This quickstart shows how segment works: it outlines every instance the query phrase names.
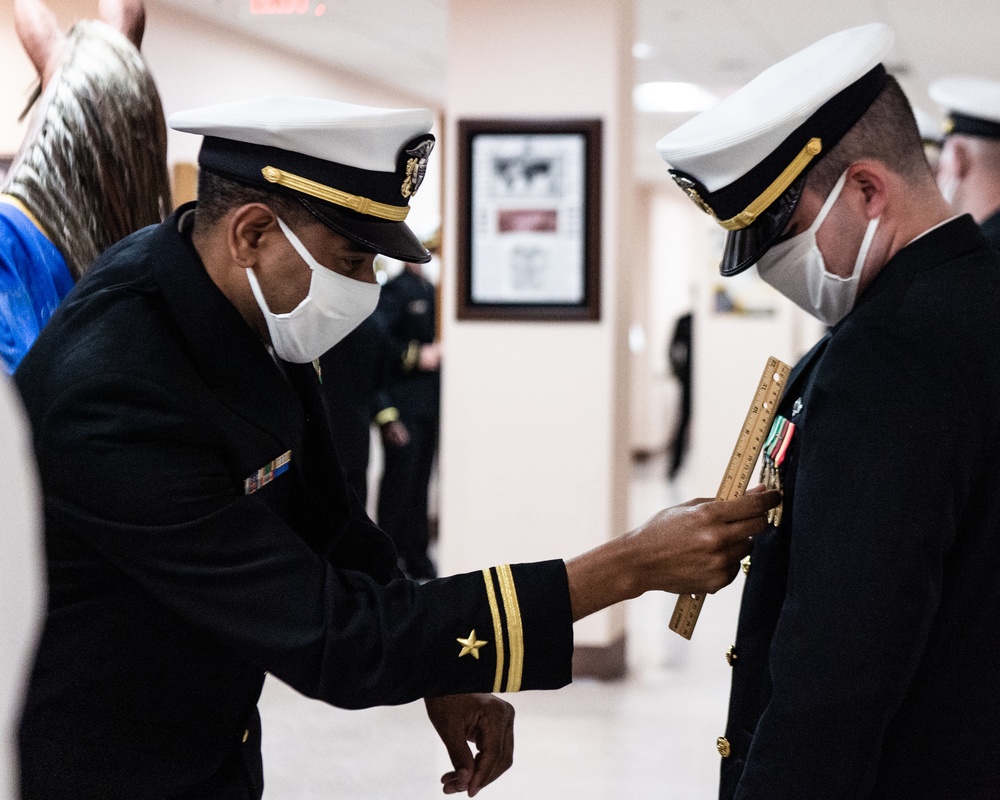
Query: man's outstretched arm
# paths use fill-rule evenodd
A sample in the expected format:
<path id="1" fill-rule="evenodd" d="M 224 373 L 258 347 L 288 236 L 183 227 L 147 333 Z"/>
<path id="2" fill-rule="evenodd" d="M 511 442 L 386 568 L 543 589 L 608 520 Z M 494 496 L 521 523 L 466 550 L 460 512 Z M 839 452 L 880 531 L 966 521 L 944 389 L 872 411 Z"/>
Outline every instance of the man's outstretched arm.
<path id="1" fill-rule="evenodd" d="M 698 499 L 662 511 L 635 529 L 566 562 L 571 605 L 574 621 L 621 601 L 655 590 L 690 594 L 712 593 L 729 584 L 738 573 L 740 560 L 751 552 L 752 538 L 766 526 L 766 512 L 780 502 L 780 493 L 773 491 L 754 491 L 740 498 L 724 501 Z"/>
<path id="2" fill-rule="evenodd" d="M 739 561 L 750 552 L 751 538 L 765 527 L 767 510 L 779 502 L 780 493 L 757 491 L 732 501 L 695 500 L 660 512 L 637 529 L 566 562 L 573 621 L 613 604 L 651 590 L 691 593 L 714 592 L 731 582 L 739 570 Z M 489 694 L 467 694 L 426 699 L 428 714 L 448 751 L 455 769 L 441 777 L 445 794 L 468 792 L 471 798 L 512 765 L 514 709 L 508 702 Z M 476 743 L 477 752 L 474 756 L 468 742 Z"/>

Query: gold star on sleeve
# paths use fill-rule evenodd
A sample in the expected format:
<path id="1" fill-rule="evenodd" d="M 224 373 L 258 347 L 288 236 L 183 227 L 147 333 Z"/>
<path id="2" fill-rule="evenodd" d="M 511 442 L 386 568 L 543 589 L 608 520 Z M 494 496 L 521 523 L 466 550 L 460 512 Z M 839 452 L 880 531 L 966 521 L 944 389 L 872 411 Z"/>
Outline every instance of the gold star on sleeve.
<path id="1" fill-rule="evenodd" d="M 479 660 L 479 649 L 487 644 L 487 641 L 478 640 L 474 628 L 466 639 L 458 638 L 456 641 L 463 646 L 459 656 L 460 658 L 470 653 L 475 659 Z"/>

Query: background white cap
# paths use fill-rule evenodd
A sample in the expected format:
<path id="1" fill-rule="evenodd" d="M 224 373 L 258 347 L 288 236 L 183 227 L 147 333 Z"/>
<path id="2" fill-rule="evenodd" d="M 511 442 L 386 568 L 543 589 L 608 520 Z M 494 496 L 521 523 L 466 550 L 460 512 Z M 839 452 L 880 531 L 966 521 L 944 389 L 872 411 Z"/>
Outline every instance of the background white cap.
<path id="1" fill-rule="evenodd" d="M 1000 82 L 978 77 L 965 77 L 956 76 L 939 79 L 931 83 L 928 91 L 931 97 L 950 118 L 945 130 L 949 133 L 959 133 L 990 138 L 1000 138 Z"/>

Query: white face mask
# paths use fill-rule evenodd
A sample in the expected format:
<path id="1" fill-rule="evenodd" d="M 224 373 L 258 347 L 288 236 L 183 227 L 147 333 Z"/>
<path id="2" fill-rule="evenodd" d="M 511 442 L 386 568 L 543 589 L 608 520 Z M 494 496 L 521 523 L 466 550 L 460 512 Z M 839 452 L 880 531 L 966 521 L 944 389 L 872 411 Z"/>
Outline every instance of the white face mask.
<path id="1" fill-rule="evenodd" d="M 846 183 L 846 172 L 841 176 L 811 226 L 805 231 L 775 245 L 765 253 L 757 264 L 757 269 L 762 279 L 800 307 L 827 325 L 834 325 L 846 316 L 853 307 L 857 294 L 859 278 L 880 221 L 880 216 L 870 221 L 859 250 L 851 277 L 844 278 L 827 271 L 822 254 L 817 245 L 816 235 Z"/>
<path id="2" fill-rule="evenodd" d="M 309 252 L 298 238 L 282 220 L 278 218 L 279 227 L 300 256 L 312 271 L 309 292 L 296 308 L 287 313 L 275 314 L 269 310 L 253 270 L 246 270 L 252 291 L 265 319 L 274 349 L 279 358 L 294 363 L 307 363 L 314 360 L 334 346 L 375 310 L 381 287 L 376 283 L 369 283 L 344 276 L 322 266 Z"/>

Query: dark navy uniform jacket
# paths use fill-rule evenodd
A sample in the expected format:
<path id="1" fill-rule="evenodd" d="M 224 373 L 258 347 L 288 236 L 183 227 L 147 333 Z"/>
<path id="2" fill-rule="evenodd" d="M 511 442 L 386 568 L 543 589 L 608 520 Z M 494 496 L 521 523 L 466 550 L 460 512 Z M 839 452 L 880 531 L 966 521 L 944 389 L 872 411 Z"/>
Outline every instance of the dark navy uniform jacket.
<path id="1" fill-rule="evenodd" d="M 1000 210 L 998 210 L 982 222 L 980 228 L 983 234 L 996 250 L 1000 250 Z"/>
<path id="2" fill-rule="evenodd" d="M 262 790 L 259 723 L 255 706 L 266 670 L 308 696 L 347 708 L 403 703 L 428 695 L 557 687 L 569 682 L 573 633 L 565 568 L 559 561 L 499 567 L 416 585 L 400 578 L 390 540 L 370 522 L 347 487 L 327 428 L 329 420 L 312 365 L 277 364 L 206 273 L 176 214 L 161 225 L 143 229 L 110 249 L 63 303 L 15 374 L 33 425 L 44 496 L 50 601 L 19 735 L 26 796 L 36 799 L 258 798 Z"/>
<path id="3" fill-rule="evenodd" d="M 369 317 L 318 360 L 321 366 L 321 381 L 331 416 L 335 446 L 349 484 L 353 488 L 364 506 L 367 496 L 367 474 L 370 452 L 370 430 L 374 417 L 385 407 L 381 401 L 394 356 L 390 342 L 372 317 Z"/>
<path id="4" fill-rule="evenodd" d="M 784 511 L 780 527 L 756 537 L 745 587 L 734 653 L 730 710 L 723 751 L 720 798 L 747 800 L 985 800 L 1000 796 L 1000 566 L 1000 263 L 969 216 L 963 216 L 927 233 L 904 248 L 878 274 L 850 314 L 795 367 L 778 412 L 797 425 L 784 467 Z"/>

